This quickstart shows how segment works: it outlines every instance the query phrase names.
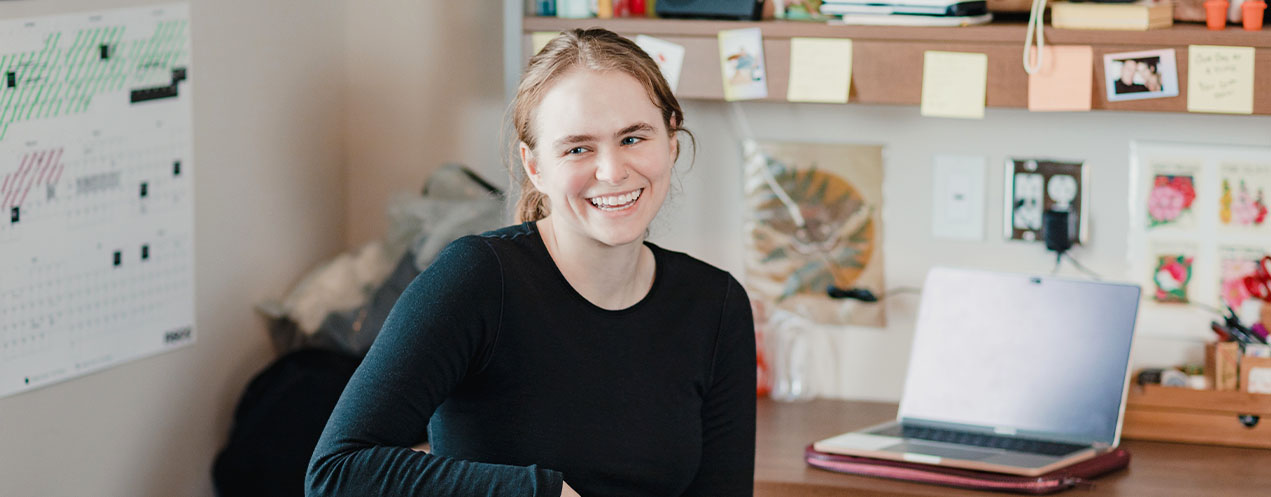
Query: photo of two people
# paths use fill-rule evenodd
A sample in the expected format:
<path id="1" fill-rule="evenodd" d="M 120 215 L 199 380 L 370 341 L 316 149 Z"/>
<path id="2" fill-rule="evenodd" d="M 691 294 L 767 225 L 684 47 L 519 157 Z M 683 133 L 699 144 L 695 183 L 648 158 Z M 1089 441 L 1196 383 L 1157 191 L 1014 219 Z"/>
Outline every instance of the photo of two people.
<path id="1" fill-rule="evenodd" d="M 1119 101 L 1171 97 L 1178 95 L 1177 76 L 1174 49 L 1125 53 L 1109 54 L 1104 56 L 1104 69 L 1108 101 Z"/>

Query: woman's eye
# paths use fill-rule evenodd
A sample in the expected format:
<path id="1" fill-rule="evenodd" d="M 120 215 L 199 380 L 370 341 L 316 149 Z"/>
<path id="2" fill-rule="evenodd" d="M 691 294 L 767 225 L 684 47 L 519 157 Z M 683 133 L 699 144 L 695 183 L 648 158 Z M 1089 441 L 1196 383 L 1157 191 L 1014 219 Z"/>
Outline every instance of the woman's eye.
<path id="1" fill-rule="evenodd" d="M 645 140 L 641 137 L 629 136 L 631 137 L 626 137 L 620 142 L 624 145 L 631 145 L 639 142 Z"/>

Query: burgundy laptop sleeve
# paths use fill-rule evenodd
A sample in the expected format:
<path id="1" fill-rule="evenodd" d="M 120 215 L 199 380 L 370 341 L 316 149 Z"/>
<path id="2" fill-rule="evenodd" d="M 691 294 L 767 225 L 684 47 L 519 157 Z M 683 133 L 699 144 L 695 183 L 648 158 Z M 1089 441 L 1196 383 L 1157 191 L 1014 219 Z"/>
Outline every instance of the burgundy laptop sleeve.
<path id="1" fill-rule="evenodd" d="M 1131 455 L 1126 450 L 1119 448 L 1109 452 L 1039 476 L 1031 477 L 951 468 L 914 463 L 818 452 L 810 444 L 805 450 L 805 460 L 811 466 L 829 471 L 978 490 L 987 490 L 1027 494 L 1048 494 L 1079 486 L 1089 488 L 1094 485 L 1091 479 L 1128 466 Z"/>

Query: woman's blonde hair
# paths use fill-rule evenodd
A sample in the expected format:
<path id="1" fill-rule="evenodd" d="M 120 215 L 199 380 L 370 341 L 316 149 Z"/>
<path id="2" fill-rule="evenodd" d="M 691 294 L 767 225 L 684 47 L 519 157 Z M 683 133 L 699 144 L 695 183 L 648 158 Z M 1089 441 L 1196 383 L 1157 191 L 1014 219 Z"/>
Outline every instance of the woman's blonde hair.
<path id="1" fill-rule="evenodd" d="M 695 146 L 695 137 L 683 126 L 684 118 L 681 107 L 655 62 L 635 43 L 613 32 L 603 29 L 575 29 L 561 34 L 546 44 L 544 48 L 531 58 L 522 76 L 512 108 L 512 122 L 517 141 L 512 142 L 512 160 L 509 168 L 514 183 L 520 177 L 521 194 L 516 207 L 516 222 L 538 221 L 550 214 L 547 196 L 536 189 L 521 166 L 516 144 L 525 143 L 532 152 L 536 146 L 536 138 L 532 125 L 533 112 L 553 83 L 560 77 L 576 67 L 602 72 L 619 71 L 632 77 L 642 84 L 653 104 L 660 108 L 663 121 L 672 140 L 680 131 L 688 134 Z"/>

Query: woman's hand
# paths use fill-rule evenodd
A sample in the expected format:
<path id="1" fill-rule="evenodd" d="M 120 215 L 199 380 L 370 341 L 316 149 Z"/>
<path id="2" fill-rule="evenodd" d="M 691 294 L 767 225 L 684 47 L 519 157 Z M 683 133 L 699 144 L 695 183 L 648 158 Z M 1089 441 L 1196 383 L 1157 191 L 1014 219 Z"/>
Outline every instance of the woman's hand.
<path id="1" fill-rule="evenodd" d="M 563 482 L 563 487 L 561 497 L 582 497 L 578 493 L 571 488 L 568 484 Z"/>

